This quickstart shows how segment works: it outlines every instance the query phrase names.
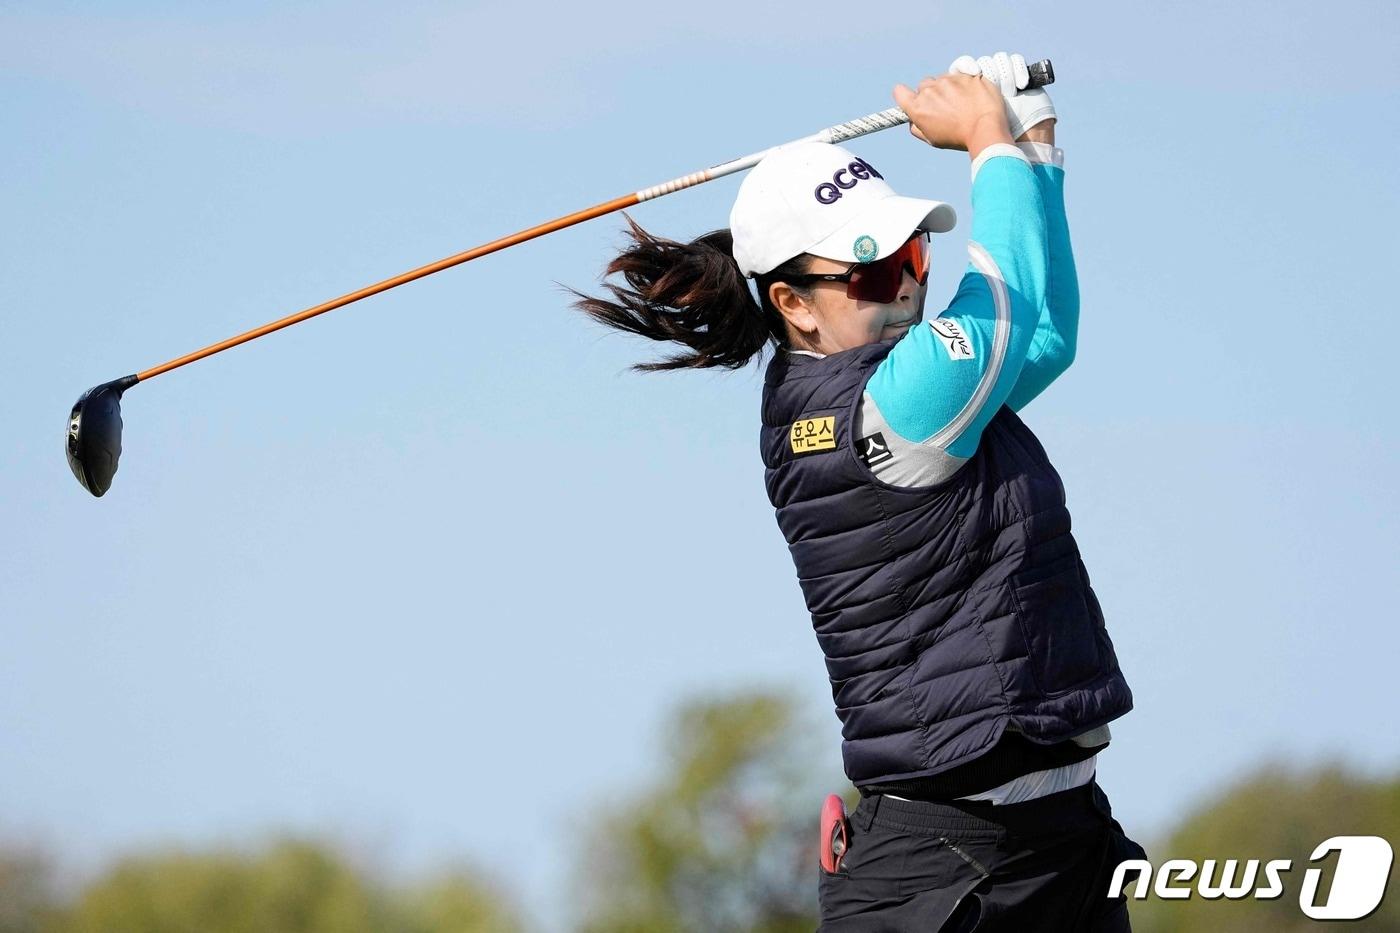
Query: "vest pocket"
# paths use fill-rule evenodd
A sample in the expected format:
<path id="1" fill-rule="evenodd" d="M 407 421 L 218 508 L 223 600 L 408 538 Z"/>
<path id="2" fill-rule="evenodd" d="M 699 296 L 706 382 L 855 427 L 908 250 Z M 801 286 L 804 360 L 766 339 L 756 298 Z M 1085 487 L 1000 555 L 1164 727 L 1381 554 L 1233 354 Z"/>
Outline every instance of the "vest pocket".
<path id="1" fill-rule="evenodd" d="M 1013 577 L 1012 590 L 1016 615 L 1029 653 L 1028 666 L 1041 694 L 1047 697 L 1062 695 L 1095 678 L 1100 672 L 1099 624 L 1087 605 L 1077 557 L 1072 555 Z"/>

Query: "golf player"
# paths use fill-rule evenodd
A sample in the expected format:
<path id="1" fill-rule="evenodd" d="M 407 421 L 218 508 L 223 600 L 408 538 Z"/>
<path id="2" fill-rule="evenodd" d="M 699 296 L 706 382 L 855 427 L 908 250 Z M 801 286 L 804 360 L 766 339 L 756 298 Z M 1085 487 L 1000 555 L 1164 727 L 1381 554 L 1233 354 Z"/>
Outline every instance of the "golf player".
<path id="1" fill-rule="evenodd" d="M 626 282 L 607 285 L 610 298 L 580 296 L 579 308 L 611 327 L 684 346 L 686 352 L 637 369 L 742 367 L 771 345 L 760 412 L 765 482 L 825 659 L 841 729 L 844 770 L 862 796 L 853 813 L 825 828 L 818 890 L 822 931 L 1128 931 L 1126 899 L 1106 896 L 1117 863 L 1145 855 L 1116 822 L 1095 777 L 1096 756 L 1110 743 L 1109 722 L 1131 710 L 1132 699 L 1074 538 L 1062 483 L 1040 442 L 1017 414 L 1072 364 L 1078 327 L 1078 290 L 1064 207 L 1062 151 L 1054 146 L 1055 110 L 1044 90 L 1031 89 L 1019 54 L 955 60 L 948 74 L 893 91 L 921 145 L 968 152 L 972 178 L 969 265 L 944 311 L 925 314 L 931 238 L 954 229 L 954 210 L 942 202 L 898 195 L 875 166 L 840 146 L 805 141 L 775 149 L 745 176 L 728 226 L 685 244 L 653 236 L 629 220 L 631 243 L 606 269 Z"/>

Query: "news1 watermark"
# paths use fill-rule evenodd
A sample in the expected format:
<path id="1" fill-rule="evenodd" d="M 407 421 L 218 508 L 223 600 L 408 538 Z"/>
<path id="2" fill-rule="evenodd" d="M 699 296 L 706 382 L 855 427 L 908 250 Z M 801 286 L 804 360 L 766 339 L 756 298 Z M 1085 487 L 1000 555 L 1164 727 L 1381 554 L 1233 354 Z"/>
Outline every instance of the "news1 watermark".
<path id="1" fill-rule="evenodd" d="M 1216 860 L 1168 859 L 1155 868 L 1149 860 L 1127 860 L 1116 866 L 1107 897 L 1118 897 L 1126 890 L 1132 899 L 1146 899 L 1149 888 L 1157 898 L 1183 900 L 1198 896 L 1205 900 L 1228 899 L 1274 900 L 1285 895 L 1293 879 L 1284 877 L 1295 871 L 1292 860 L 1227 859 L 1222 862 Z M 1393 849 L 1386 839 L 1375 836 L 1334 836 L 1317 845 L 1309 859 L 1310 864 L 1327 863 L 1334 852 L 1338 854 L 1331 868 L 1330 888 L 1321 887 L 1327 867 L 1311 867 L 1304 870 L 1298 892 L 1298 906 L 1306 917 L 1318 920 L 1356 920 L 1365 918 L 1378 908 L 1386 892 L 1393 860 Z M 1318 901 L 1322 890 L 1327 891 L 1323 904 Z M 1127 878 L 1131 872 L 1138 876 L 1130 882 Z"/>

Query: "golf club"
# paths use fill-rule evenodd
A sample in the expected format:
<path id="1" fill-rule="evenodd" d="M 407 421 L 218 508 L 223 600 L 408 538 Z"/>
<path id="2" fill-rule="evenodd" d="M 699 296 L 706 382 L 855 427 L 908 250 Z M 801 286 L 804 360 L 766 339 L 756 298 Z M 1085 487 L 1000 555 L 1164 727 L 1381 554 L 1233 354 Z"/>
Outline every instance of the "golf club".
<path id="1" fill-rule="evenodd" d="M 568 214 L 406 272 L 272 322 L 143 371 L 89 388 L 74 404 L 67 424 L 66 453 L 71 470 L 85 489 L 99 498 L 111 487 L 121 452 L 122 425 L 120 402 L 125 391 L 140 382 L 332 310 L 473 259 L 570 226 L 752 167 L 777 146 Z M 906 123 L 910 119 L 900 108 L 894 107 L 828 128 L 793 142 L 814 141 L 836 143 Z M 1049 59 L 1029 65 L 1029 87 L 1041 87 L 1054 82 L 1054 73 Z"/>

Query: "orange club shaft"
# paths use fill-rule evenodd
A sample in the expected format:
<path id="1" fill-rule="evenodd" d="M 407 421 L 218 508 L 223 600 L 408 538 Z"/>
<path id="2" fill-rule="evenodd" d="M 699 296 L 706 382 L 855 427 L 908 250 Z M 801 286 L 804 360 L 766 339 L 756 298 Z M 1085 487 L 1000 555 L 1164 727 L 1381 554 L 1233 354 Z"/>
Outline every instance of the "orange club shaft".
<path id="1" fill-rule="evenodd" d="M 641 199 L 638 193 L 632 193 L 537 225 L 389 278 L 187 354 L 136 374 L 138 381 L 144 381 L 169 371 L 349 304 L 479 257 L 639 203 Z"/>

